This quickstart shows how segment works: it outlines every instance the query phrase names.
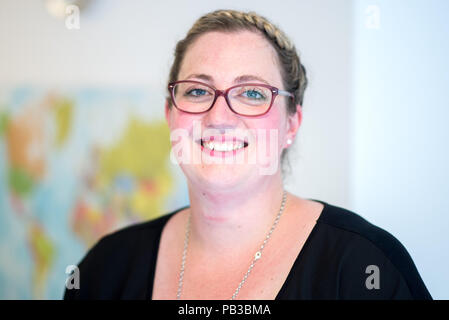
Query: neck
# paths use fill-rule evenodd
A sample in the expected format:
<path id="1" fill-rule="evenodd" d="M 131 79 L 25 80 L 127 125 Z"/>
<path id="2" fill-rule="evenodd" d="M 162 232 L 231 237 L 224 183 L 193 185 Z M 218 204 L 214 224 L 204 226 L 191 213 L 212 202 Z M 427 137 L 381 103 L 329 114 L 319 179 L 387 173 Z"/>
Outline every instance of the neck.
<path id="1" fill-rule="evenodd" d="M 232 188 L 232 191 L 215 190 L 189 185 L 191 224 L 191 233 L 190 240 L 193 245 L 200 247 L 203 252 L 218 253 L 227 253 L 238 254 L 261 244 L 272 225 L 280 209 L 283 195 L 283 186 L 281 174 L 268 177 L 263 183 L 258 182 L 257 186 L 253 185 L 248 185 L 237 188 Z"/>

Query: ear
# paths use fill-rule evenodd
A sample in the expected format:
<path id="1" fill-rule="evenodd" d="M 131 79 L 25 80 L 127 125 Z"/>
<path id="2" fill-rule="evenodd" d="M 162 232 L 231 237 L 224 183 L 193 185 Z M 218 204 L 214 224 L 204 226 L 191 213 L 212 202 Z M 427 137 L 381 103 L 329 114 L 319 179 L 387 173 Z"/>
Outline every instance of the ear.
<path id="1" fill-rule="evenodd" d="M 298 130 L 302 122 L 302 106 L 299 104 L 296 105 L 296 110 L 295 114 L 288 116 L 287 131 L 286 133 L 285 146 L 287 149 L 292 144 L 296 136 Z M 286 142 L 290 139 L 291 140 L 291 144 L 290 144 Z"/>
<path id="2" fill-rule="evenodd" d="M 170 118 L 171 110 L 169 106 L 169 101 L 170 100 L 166 99 L 165 104 L 165 116 L 167 123 L 170 129 L 171 126 L 170 125 L 170 121 L 171 119 Z"/>

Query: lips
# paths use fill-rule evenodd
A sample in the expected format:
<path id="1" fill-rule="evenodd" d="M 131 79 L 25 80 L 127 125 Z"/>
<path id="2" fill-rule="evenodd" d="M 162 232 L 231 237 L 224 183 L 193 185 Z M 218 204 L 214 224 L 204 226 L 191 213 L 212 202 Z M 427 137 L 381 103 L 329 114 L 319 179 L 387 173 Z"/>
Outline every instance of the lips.
<path id="1" fill-rule="evenodd" d="M 202 148 L 217 152 L 231 152 L 236 151 L 240 149 L 246 148 L 248 146 L 248 142 L 244 139 L 239 138 L 234 136 L 210 136 L 208 137 L 204 137 L 196 142 L 202 146 Z"/>
<path id="2" fill-rule="evenodd" d="M 207 142 L 207 141 L 224 142 L 240 142 L 247 143 L 247 141 L 246 139 L 242 139 L 235 136 L 227 136 L 221 135 L 223 136 L 212 136 L 202 137 L 201 140 Z"/>

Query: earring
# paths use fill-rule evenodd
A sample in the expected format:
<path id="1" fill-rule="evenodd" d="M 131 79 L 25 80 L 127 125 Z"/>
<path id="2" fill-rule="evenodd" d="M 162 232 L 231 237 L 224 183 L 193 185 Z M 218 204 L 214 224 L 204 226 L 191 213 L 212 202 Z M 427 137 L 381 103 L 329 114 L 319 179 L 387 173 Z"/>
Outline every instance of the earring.
<path id="1" fill-rule="evenodd" d="M 288 145 L 292 144 L 292 140 L 291 139 L 287 139 L 287 143 Z"/>

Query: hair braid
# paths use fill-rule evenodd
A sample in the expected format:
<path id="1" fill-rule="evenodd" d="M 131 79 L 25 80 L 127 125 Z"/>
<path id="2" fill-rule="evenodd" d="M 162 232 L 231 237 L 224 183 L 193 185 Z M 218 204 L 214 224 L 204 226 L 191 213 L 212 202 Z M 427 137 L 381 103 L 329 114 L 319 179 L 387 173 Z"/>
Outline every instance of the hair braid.
<path id="1" fill-rule="evenodd" d="M 256 27 L 261 31 L 266 33 L 271 39 L 275 40 L 278 46 L 283 49 L 292 50 L 294 47 L 291 42 L 285 34 L 278 28 L 266 19 L 259 15 L 254 12 L 250 12 L 246 13 L 232 10 L 217 10 L 212 13 L 211 16 L 215 15 L 216 17 L 224 16 L 229 18 L 248 22 Z"/>

